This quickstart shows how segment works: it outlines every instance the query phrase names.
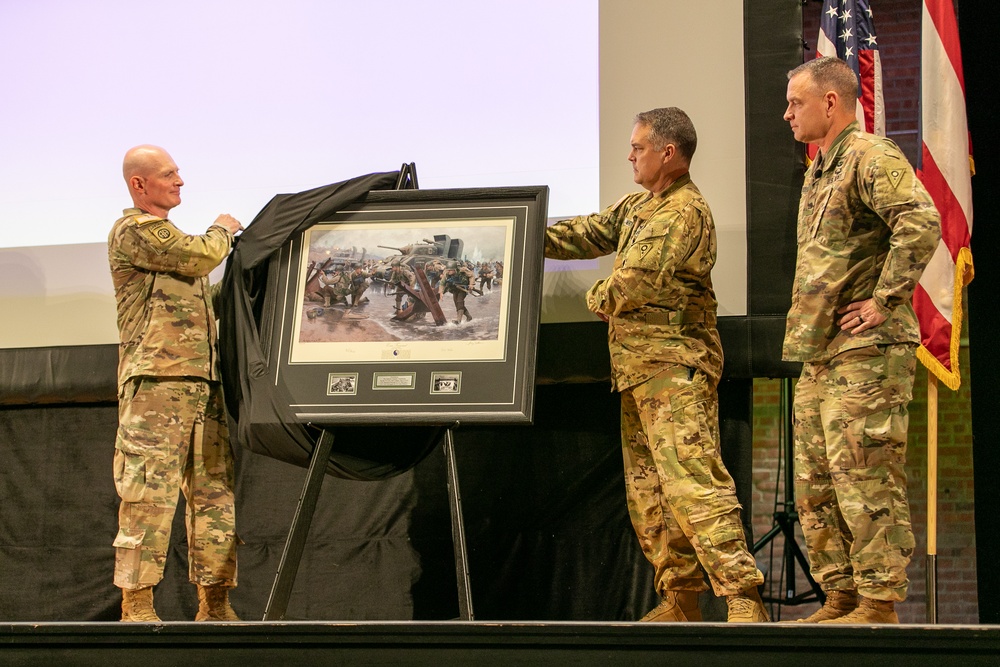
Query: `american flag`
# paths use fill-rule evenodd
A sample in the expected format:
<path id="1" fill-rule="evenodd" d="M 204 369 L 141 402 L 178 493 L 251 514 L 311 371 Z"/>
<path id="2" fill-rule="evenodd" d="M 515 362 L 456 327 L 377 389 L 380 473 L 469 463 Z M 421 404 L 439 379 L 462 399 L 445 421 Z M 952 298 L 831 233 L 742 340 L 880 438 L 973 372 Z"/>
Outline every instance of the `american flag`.
<path id="1" fill-rule="evenodd" d="M 970 244 L 972 225 L 972 163 L 966 114 L 965 89 L 958 29 L 952 0 L 923 0 L 921 63 L 921 158 L 918 173 L 941 215 L 942 240 L 915 290 L 913 302 L 920 324 L 922 344 L 917 357 L 944 384 L 955 391 L 961 382 L 958 364 L 963 312 L 962 303 L 963 287 L 973 279 L 973 264 Z"/>
<path id="2" fill-rule="evenodd" d="M 883 100 L 881 63 L 872 13 L 867 0 L 824 0 L 817 46 L 817 57 L 826 56 L 838 57 L 848 63 L 859 78 L 859 103 L 857 110 L 859 124 L 868 132 L 885 137 L 885 113 Z"/>

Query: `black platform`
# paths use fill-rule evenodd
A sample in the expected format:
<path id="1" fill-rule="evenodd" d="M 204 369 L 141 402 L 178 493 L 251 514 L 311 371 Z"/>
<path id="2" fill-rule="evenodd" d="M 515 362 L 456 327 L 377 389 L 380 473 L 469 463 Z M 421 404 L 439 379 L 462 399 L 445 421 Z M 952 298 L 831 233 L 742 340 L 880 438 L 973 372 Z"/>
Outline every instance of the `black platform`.
<path id="1" fill-rule="evenodd" d="M 0 665 L 45 665 L 144 666 L 261 664 L 278 665 L 521 665 L 525 664 L 620 665 L 666 664 L 710 666 L 837 664 L 857 666 L 922 665 L 997 665 L 1000 658 L 1000 626 L 824 626 L 793 624 L 741 625 L 713 624 L 667 624 L 552 622 L 368 622 L 364 623 L 322 622 L 203 624 L 167 622 L 161 624 L 79 623 L 9 623 L 0 625 Z"/>

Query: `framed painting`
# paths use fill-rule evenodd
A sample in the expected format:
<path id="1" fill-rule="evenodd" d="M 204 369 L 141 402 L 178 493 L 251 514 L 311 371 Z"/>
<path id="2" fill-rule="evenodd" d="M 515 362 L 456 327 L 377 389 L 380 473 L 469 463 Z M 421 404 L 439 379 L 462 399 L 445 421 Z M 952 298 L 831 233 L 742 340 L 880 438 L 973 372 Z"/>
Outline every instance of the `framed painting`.
<path id="1" fill-rule="evenodd" d="M 478 188 L 474 189 L 373 191 L 362 201 L 293 237 L 271 260 L 268 289 L 263 314 L 262 338 L 272 381 L 284 386 L 297 420 L 316 424 L 453 423 L 514 423 L 531 421 L 541 294 L 544 232 L 547 214 L 547 187 Z"/>

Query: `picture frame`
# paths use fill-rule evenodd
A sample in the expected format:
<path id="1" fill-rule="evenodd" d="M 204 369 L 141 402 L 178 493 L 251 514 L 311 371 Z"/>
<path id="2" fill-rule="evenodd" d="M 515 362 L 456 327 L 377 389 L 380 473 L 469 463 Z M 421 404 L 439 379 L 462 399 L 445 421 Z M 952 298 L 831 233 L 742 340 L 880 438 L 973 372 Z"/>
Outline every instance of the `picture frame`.
<path id="1" fill-rule="evenodd" d="M 341 425 L 489 423 L 530 423 L 532 418 L 548 189 L 544 186 L 461 189 L 372 191 L 361 201 L 293 236 L 271 259 L 261 321 L 261 343 L 268 360 L 269 380 L 282 387 L 296 420 L 317 425 Z"/>

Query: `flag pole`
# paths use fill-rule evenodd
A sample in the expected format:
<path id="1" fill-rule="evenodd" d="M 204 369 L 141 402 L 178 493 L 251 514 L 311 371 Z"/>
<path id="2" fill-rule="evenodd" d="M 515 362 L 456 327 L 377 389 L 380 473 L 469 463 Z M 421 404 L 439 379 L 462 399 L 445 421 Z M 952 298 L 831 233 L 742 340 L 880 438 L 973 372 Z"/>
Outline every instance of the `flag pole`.
<path id="1" fill-rule="evenodd" d="M 937 464 L 938 454 L 938 380 L 934 372 L 928 372 L 927 397 L 927 542 L 926 569 L 926 615 L 928 624 L 937 624 L 937 486 L 938 468 Z"/>

